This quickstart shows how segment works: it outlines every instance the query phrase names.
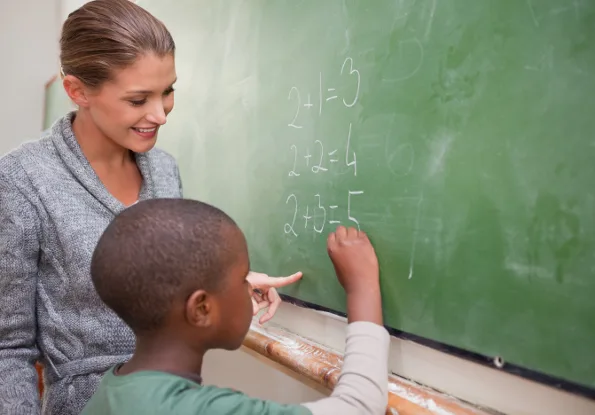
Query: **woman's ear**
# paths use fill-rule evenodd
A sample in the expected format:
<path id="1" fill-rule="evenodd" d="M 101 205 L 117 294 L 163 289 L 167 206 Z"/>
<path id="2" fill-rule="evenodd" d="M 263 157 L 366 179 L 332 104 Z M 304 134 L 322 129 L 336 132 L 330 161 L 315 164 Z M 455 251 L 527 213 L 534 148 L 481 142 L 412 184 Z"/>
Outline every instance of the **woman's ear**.
<path id="1" fill-rule="evenodd" d="M 215 311 L 214 302 L 214 298 L 205 291 L 203 290 L 197 290 L 191 294 L 186 303 L 185 315 L 187 322 L 193 326 L 205 328 L 210 326 L 213 324 Z"/>
<path id="2" fill-rule="evenodd" d="M 89 106 L 88 91 L 84 84 L 79 79 L 74 76 L 70 75 L 66 75 L 63 79 L 63 86 L 66 92 L 69 97 L 74 103 L 80 107 L 85 108 Z"/>

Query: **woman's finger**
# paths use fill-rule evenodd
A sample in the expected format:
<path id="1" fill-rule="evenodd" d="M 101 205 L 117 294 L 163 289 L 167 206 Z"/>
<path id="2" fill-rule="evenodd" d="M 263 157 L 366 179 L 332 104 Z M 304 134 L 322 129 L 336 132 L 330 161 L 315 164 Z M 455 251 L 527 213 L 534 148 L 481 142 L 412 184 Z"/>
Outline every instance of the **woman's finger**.
<path id="1" fill-rule="evenodd" d="M 252 296 L 251 301 L 252 299 L 253 315 L 256 315 L 259 311 L 258 304 L 254 298 Z"/>
<path id="2" fill-rule="evenodd" d="M 272 287 L 268 292 L 269 308 L 267 312 L 260 317 L 259 324 L 263 324 L 268 321 L 273 317 L 282 301 L 276 290 Z"/>
<path id="3" fill-rule="evenodd" d="M 285 277 L 271 277 L 265 274 L 253 272 L 250 272 L 246 278 L 250 283 L 254 289 L 261 289 L 265 290 L 272 287 L 277 288 L 285 286 L 293 283 L 299 280 L 303 276 L 302 272 L 298 272 L 289 276 Z"/>
<path id="4" fill-rule="evenodd" d="M 286 286 L 292 284 L 296 282 L 302 278 L 302 272 L 297 272 L 297 273 L 284 277 L 267 277 L 267 279 L 264 283 L 266 284 L 266 288 L 278 288 Z"/>
<path id="5" fill-rule="evenodd" d="M 269 307 L 270 303 L 269 301 L 264 301 L 260 302 L 257 302 L 257 311 L 259 311 L 265 308 Z"/>

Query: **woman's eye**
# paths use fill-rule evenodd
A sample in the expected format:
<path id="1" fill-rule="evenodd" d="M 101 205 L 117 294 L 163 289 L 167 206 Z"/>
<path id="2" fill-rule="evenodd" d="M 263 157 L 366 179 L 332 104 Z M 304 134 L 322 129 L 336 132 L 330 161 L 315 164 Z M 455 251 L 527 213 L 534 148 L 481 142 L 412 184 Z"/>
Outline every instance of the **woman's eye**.
<path id="1" fill-rule="evenodd" d="M 146 103 L 146 99 L 142 99 L 144 100 L 131 100 L 130 103 L 134 106 L 141 106 Z"/>

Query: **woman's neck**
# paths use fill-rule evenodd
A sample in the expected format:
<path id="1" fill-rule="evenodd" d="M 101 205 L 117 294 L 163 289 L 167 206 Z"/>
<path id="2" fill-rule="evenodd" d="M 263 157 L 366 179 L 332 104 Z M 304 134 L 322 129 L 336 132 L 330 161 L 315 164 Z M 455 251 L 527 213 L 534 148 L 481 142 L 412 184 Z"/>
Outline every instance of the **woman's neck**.
<path id="1" fill-rule="evenodd" d="M 129 163 L 132 159 L 130 151 L 114 142 L 109 138 L 98 128 L 88 112 L 84 110 L 79 110 L 76 114 L 72 126 L 73 132 L 78 143 L 83 153 L 92 166 L 98 164 L 114 167 L 122 167 Z"/>

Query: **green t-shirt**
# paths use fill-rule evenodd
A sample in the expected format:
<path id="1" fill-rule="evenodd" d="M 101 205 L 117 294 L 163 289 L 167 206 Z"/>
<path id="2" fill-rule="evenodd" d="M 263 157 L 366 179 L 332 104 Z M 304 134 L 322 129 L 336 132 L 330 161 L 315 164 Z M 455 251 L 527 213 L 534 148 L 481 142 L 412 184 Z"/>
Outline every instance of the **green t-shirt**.
<path id="1" fill-rule="evenodd" d="M 165 414 L 178 415 L 197 414 L 220 415 L 226 414 L 243 415 L 253 414 L 266 415 L 312 415 L 306 407 L 297 405 L 284 405 L 274 402 L 251 398 L 237 391 L 211 386 L 203 386 L 189 379 L 164 372 L 152 371 L 142 371 L 123 376 L 115 375 L 112 368 L 106 373 L 97 390 L 85 407 L 80 415 L 160 415 Z"/>

